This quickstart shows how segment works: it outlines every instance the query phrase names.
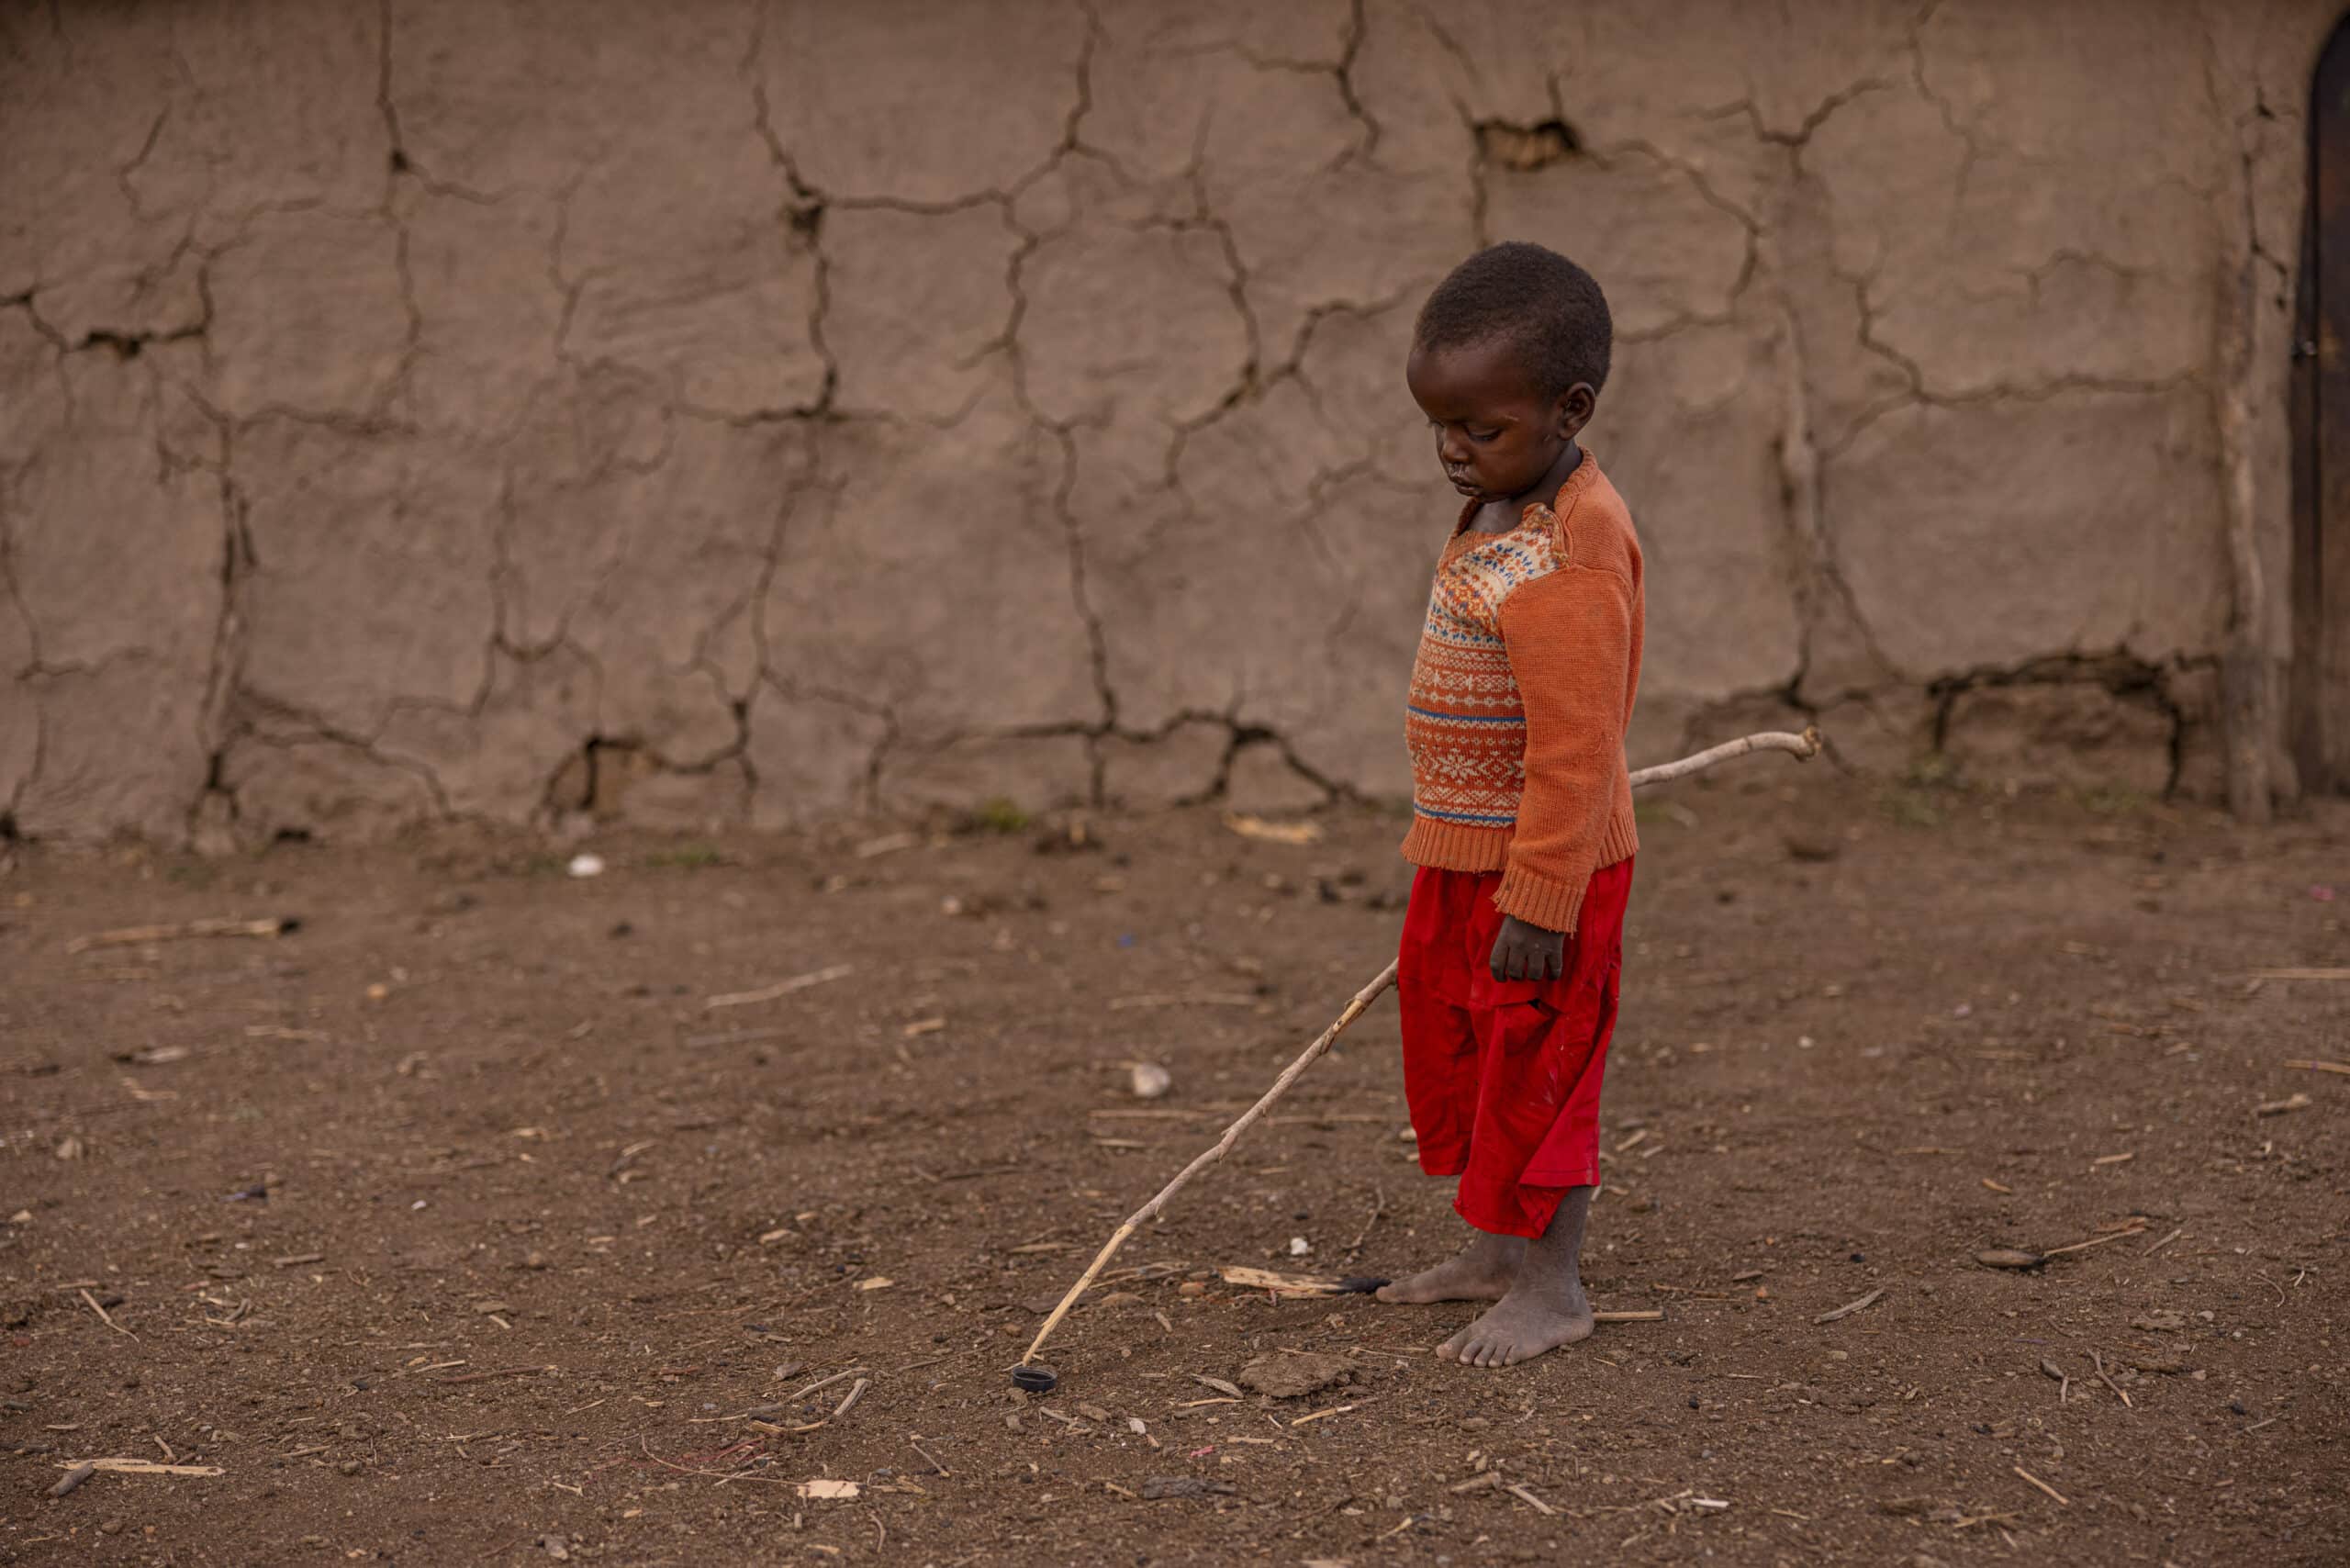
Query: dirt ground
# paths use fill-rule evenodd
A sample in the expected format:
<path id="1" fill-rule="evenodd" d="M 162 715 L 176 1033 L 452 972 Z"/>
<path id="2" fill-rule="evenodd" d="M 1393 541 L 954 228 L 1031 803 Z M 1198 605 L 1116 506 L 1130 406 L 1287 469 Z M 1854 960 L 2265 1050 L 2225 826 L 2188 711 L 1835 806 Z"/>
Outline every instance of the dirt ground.
<path id="1" fill-rule="evenodd" d="M 1766 758 L 1647 802 L 1587 1277 L 1602 1309 L 1664 1311 L 1516 1370 L 1464 1372 L 1429 1353 L 1472 1310 L 1273 1297 L 1217 1277 L 1226 1265 L 1393 1274 L 1455 1244 L 1448 1192 L 1413 1164 L 1386 1000 L 1263 1126 L 1121 1256 L 1128 1273 L 1055 1335 L 1058 1392 L 1031 1401 L 1005 1375 L 1050 1303 L 1114 1225 L 1214 1136 L 1389 956 L 1405 882 L 1393 815 L 1342 810 L 1310 846 L 1246 839 L 1205 811 L 1070 823 L 995 817 L 957 831 L 718 841 L 593 840 L 609 869 L 576 879 L 546 846 L 457 832 L 364 854 L 292 844 L 232 863 L 15 848 L 0 885 L 0 1561 L 123 1562 L 1627 1563 L 2340 1563 L 2350 1557 L 2344 1314 L 2348 1078 L 2295 1063 L 2350 1058 L 2350 983 L 2255 977 L 2255 970 L 2350 966 L 2350 808 L 2251 833 L 2196 809 L 1874 789 Z M 295 916 L 290 934 L 68 949 L 71 938 L 140 922 Z M 1257 1358 L 1341 1357 L 1337 1383 L 1289 1399 L 1220 1391 Z M 65 1462 L 102 1455 L 219 1468 L 217 1475 L 101 1473 L 50 1499 Z M 2076 1245 L 2034 1271 L 1982 1267 L 1978 1251 Z M 771 1002 L 708 1002 L 838 966 L 851 969 Z M 1135 1100 L 1127 1063 L 1168 1068 L 1166 1099 Z M 854 1500 L 800 1496 L 813 1479 L 857 1482 Z"/>

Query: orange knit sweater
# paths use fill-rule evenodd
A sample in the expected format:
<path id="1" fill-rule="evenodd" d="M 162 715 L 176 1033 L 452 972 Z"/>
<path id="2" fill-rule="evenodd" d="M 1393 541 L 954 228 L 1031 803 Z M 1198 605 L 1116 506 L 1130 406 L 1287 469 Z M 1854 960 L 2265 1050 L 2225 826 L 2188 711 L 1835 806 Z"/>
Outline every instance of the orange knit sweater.
<path id="1" fill-rule="evenodd" d="M 1494 901 L 1501 910 L 1545 930 L 1572 932 L 1591 873 L 1635 853 L 1637 839 L 1623 742 L 1636 695 L 1644 630 L 1641 553 L 1627 507 L 1587 450 L 1551 507 L 1528 505 L 1516 528 L 1499 535 L 1466 532 L 1478 503 L 1466 506 L 1439 562 L 1409 692 L 1406 731 L 1415 775 L 1414 822 L 1402 847 L 1405 858 L 1424 867 L 1505 873 Z"/>

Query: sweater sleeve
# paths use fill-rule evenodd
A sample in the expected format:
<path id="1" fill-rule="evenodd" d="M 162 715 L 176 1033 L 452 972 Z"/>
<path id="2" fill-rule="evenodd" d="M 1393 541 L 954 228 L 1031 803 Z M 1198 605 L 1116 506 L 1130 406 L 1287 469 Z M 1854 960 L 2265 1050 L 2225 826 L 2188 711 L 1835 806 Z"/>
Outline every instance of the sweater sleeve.
<path id="1" fill-rule="evenodd" d="M 1513 592 L 1504 604 L 1500 626 L 1527 719 L 1523 790 L 1518 818 L 1495 902 L 1501 911 L 1544 930 L 1573 932 L 1587 883 L 1597 867 L 1617 802 L 1618 776 L 1622 773 L 1635 610 L 1633 585 L 1615 570 L 1569 565 Z"/>

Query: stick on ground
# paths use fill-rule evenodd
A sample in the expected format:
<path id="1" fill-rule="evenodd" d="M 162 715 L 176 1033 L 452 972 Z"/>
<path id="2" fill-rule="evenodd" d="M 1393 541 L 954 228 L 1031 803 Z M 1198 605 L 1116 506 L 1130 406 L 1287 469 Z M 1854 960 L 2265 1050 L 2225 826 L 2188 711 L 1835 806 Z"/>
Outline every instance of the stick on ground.
<path id="1" fill-rule="evenodd" d="M 153 924 L 111 929 L 74 938 L 66 945 L 68 953 L 78 954 L 96 948 L 149 944 L 192 938 L 222 937 L 274 937 L 294 928 L 297 923 L 282 918 L 246 920 L 209 918 L 166 924 Z"/>
<path id="2" fill-rule="evenodd" d="M 711 996 L 705 1002 L 705 1011 L 754 1004 L 772 1001 L 800 991 L 842 979 L 853 972 L 853 966 L 844 963 L 830 966 L 753 991 Z"/>
<path id="3" fill-rule="evenodd" d="M 1300 1075 L 1396 980 L 1397 963 L 1392 960 L 1371 981 L 1358 991 L 1336 1020 L 1288 1066 L 1264 1095 L 1228 1127 L 1216 1143 L 1193 1159 L 1162 1190 L 1117 1227 L 1107 1243 L 1047 1317 L 1019 1364 L 1031 1365 L 1045 1340 L 1125 1241 L 1145 1223 L 1161 1212 L 1166 1204 L 1199 1171 L 1225 1158 L 1238 1138 L 1283 1096 Z"/>
<path id="4" fill-rule="evenodd" d="M 1336 1020 L 1283 1070 L 1267 1092 L 1228 1126 L 1216 1144 L 1194 1159 L 1158 1193 L 1120 1226 L 1048 1316 L 1018 1364 L 1024 1367 L 1033 1364 L 1043 1344 L 1126 1240 L 1146 1222 L 1160 1214 L 1168 1203 L 1201 1170 L 1221 1160 L 1247 1130 L 1263 1117 L 1315 1060 L 1326 1052 L 1332 1042 L 1396 980 L 1397 966 L 1393 960 L 1353 997 Z M 1818 754 L 1822 745 L 1818 729 L 1809 727 L 1800 734 L 1784 732 L 1760 732 L 1675 761 L 1634 771 L 1628 779 L 1634 790 L 1673 780 L 1741 756 L 1762 750 L 1785 751 L 1803 761 Z"/>

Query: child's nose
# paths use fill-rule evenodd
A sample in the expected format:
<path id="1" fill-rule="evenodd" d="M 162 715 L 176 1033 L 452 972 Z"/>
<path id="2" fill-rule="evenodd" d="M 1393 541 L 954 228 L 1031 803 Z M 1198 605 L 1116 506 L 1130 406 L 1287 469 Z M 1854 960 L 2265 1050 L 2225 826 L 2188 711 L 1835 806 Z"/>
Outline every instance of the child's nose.
<path id="1" fill-rule="evenodd" d="M 1464 448 L 1450 431 L 1439 431 L 1438 435 L 1438 450 L 1440 462 L 1448 467 L 1456 467 L 1465 465 L 1468 456 Z"/>

